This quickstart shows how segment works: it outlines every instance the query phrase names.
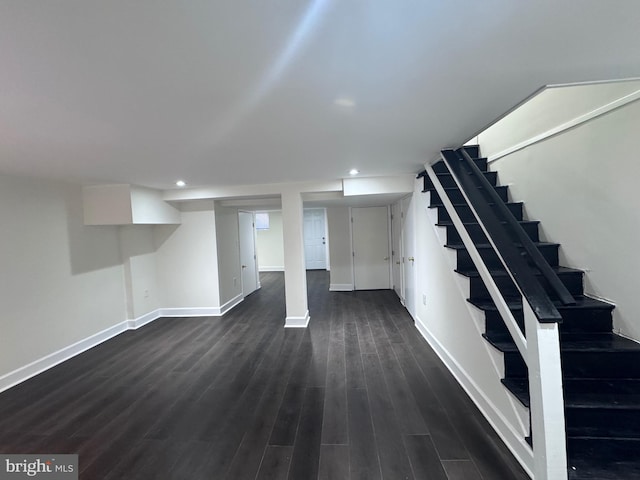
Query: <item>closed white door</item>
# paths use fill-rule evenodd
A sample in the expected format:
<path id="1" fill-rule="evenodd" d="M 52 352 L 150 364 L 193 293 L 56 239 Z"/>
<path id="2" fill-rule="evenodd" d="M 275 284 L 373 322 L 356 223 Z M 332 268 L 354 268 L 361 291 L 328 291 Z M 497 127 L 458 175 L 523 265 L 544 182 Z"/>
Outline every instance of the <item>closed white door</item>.
<path id="1" fill-rule="evenodd" d="M 304 209 L 304 232 L 305 266 L 306 270 L 322 269 L 326 269 L 326 254 L 325 209 Z"/>
<path id="2" fill-rule="evenodd" d="M 402 202 L 400 201 L 392 205 L 391 212 L 392 250 L 391 261 L 393 285 L 394 290 L 402 302 L 404 302 L 403 281 L 402 264 L 403 260 L 402 251 Z"/>
<path id="3" fill-rule="evenodd" d="M 244 298 L 257 289 L 257 268 L 255 242 L 254 213 L 239 211 L 239 231 L 240 255 L 242 274 L 242 288 Z"/>
<path id="4" fill-rule="evenodd" d="M 417 298 L 416 289 L 416 278 L 417 276 L 415 254 L 416 256 L 415 233 L 415 221 L 413 197 L 409 196 L 402 199 L 402 209 L 404 213 L 402 224 L 402 232 L 403 254 L 405 258 L 403 273 L 404 279 L 403 283 L 404 289 L 404 300 L 405 306 L 415 319 Z"/>
<path id="5" fill-rule="evenodd" d="M 356 290 L 390 289 L 389 214 L 387 207 L 360 207 L 352 209 L 352 228 L 354 271 L 354 286 Z"/>

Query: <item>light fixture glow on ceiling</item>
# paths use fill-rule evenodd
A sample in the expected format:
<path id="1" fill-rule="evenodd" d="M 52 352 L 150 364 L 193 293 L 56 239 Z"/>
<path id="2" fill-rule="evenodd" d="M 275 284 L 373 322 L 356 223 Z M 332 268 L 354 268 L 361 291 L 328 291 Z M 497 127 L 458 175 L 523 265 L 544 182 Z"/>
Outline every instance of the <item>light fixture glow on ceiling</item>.
<path id="1" fill-rule="evenodd" d="M 354 108 L 356 105 L 355 100 L 349 97 L 343 96 L 344 97 L 339 97 L 334 100 L 334 104 L 337 106 L 345 108 Z"/>
<path id="2" fill-rule="evenodd" d="M 175 182 L 175 185 L 178 187 L 184 187 L 186 186 L 186 182 L 182 180 L 179 180 Z"/>
<path id="3" fill-rule="evenodd" d="M 349 171 L 349 174 L 353 176 L 354 175 L 356 175 L 360 173 L 359 170 L 354 168 Z"/>

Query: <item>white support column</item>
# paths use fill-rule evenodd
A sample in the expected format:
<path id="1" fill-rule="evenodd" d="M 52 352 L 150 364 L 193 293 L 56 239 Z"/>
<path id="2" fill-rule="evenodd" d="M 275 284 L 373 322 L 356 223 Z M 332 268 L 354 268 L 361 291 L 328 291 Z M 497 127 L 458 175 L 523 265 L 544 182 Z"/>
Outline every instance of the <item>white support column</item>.
<path id="1" fill-rule="evenodd" d="M 559 329 L 557 323 L 539 323 L 529 304 L 523 298 L 523 305 L 527 343 L 530 397 L 534 459 L 534 479 L 539 480 L 563 480 L 567 478 L 567 465 L 564 409 L 559 344 Z"/>
<path id="2" fill-rule="evenodd" d="M 285 282 L 286 314 L 285 327 L 290 327 L 306 328 L 309 322 L 309 315 L 307 299 L 307 290 L 303 235 L 303 203 L 300 191 L 287 191 L 282 193 L 282 210 Z"/>

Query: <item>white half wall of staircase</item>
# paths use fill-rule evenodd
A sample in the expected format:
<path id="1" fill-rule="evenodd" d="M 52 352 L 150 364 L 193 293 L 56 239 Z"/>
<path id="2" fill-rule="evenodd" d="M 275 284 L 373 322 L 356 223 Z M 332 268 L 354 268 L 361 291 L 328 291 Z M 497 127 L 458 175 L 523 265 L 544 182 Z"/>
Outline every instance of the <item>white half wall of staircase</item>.
<path id="1" fill-rule="evenodd" d="M 640 152 L 637 133 L 640 126 L 640 102 L 636 101 L 566 131 L 504 157 L 491 164 L 489 169 L 498 171 L 499 183 L 510 185 L 510 191 L 514 201 L 525 201 L 525 215 L 542 221 L 541 235 L 545 240 L 561 243 L 560 260 L 563 265 L 585 270 L 585 293 L 617 304 L 614 313 L 614 329 L 620 333 L 640 341 L 640 298 L 637 287 L 637 273 L 640 269 L 640 256 L 637 251 L 640 235 L 638 180 L 640 176 Z M 481 140 L 481 154 L 485 154 Z"/>
<path id="2" fill-rule="evenodd" d="M 415 312 L 416 327 L 430 344 L 524 467 L 530 471 L 533 464 L 531 451 L 524 439 L 528 434 L 528 421 L 526 411 L 501 383 L 503 369 L 501 356 L 481 335 L 484 331 L 484 320 L 479 311 L 465 300 L 469 295 L 468 280 L 455 273 L 455 256 L 443 247 L 445 241 L 444 230 L 439 234 L 430 215 L 436 215 L 436 210 L 428 209 L 429 195 L 422 193 L 422 179 L 416 181 L 412 204 L 416 239 L 415 264 L 415 305 L 407 310 Z"/>

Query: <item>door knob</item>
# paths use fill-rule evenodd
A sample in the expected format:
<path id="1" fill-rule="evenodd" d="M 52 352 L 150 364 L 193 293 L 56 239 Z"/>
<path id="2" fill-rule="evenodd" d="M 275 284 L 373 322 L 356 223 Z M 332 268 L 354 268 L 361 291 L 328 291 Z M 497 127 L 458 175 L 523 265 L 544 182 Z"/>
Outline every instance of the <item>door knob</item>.
<path id="1" fill-rule="evenodd" d="M 240 266 L 243 268 L 241 269 L 244 269 L 248 267 L 245 265 Z"/>
<path id="2" fill-rule="evenodd" d="M 408 257 L 408 260 L 412 262 L 416 261 L 415 260 L 414 257 Z"/>
<path id="3" fill-rule="evenodd" d="M 396 264 L 399 265 L 400 265 L 400 261 L 396 261 Z"/>
<path id="4" fill-rule="evenodd" d="M 389 260 L 389 257 L 384 257 L 384 260 L 387 261 Z"/>

